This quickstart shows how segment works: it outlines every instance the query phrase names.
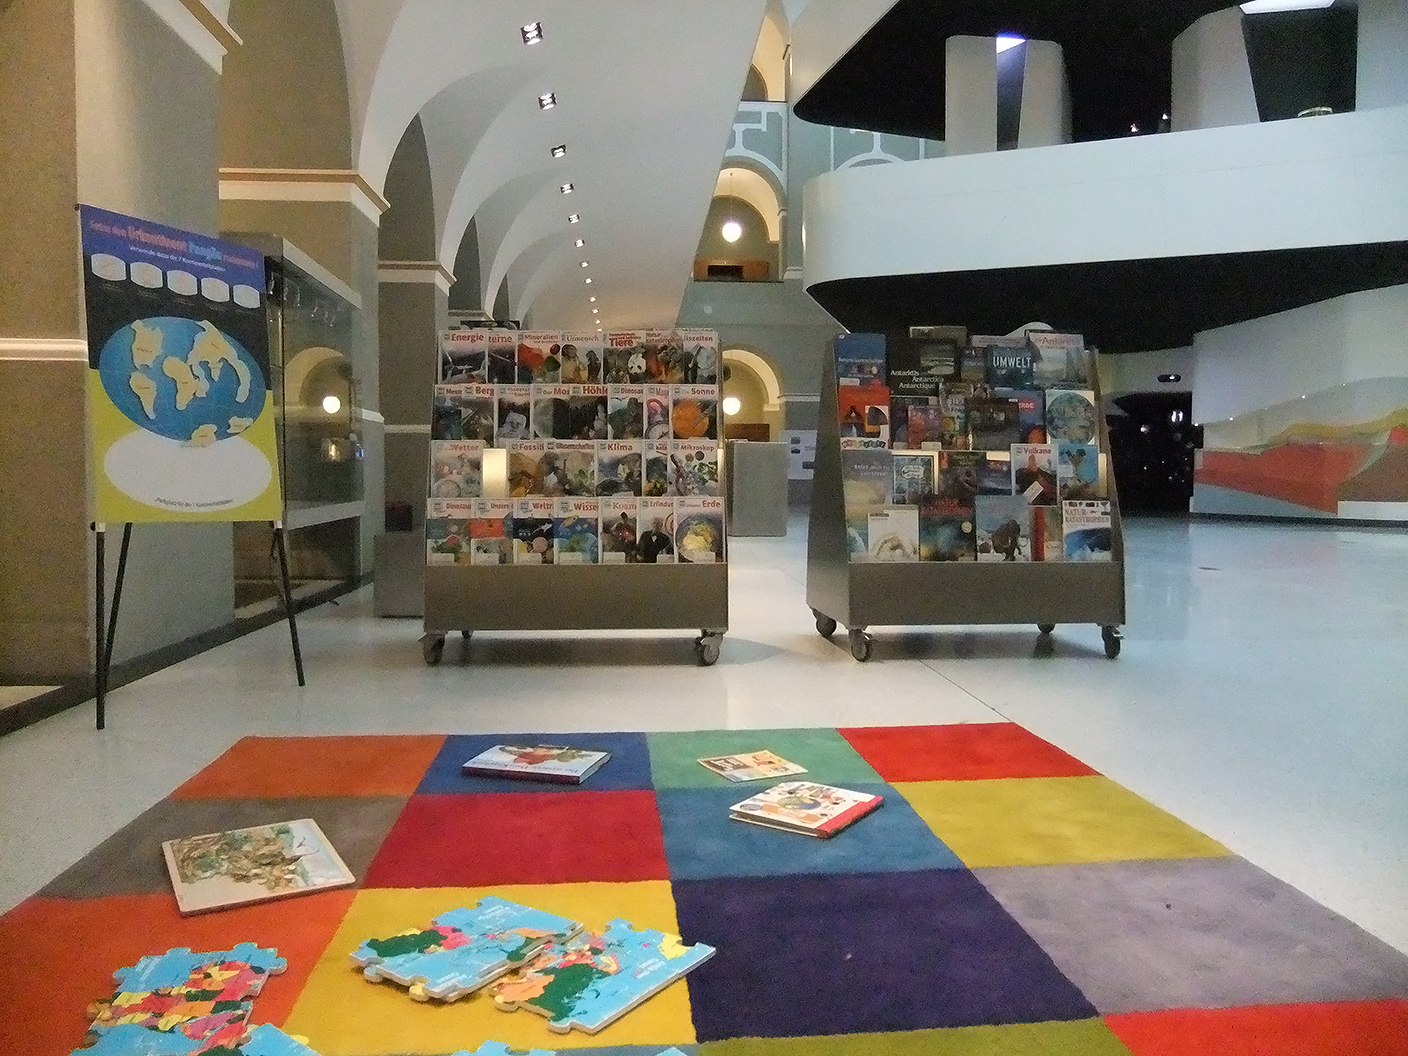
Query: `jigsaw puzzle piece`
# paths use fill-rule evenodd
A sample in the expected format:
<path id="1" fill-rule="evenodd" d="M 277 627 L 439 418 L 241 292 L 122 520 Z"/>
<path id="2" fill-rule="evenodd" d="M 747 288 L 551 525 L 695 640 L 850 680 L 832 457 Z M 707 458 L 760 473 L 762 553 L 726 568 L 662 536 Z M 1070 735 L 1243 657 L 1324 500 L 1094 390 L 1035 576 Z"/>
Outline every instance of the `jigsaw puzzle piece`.
<path id="1" fill-rule="evenodd" d="M 409 931 L 383 939 L 367 939 L 349 956 L 371 982 L 388 980 L 408 988 L 409 994 L 415 1000 L 455 1001 L 525 962 L 550 942 L 564 941 L 582 930 L 581 923 L 494 896 L 484 896 L 475 906 L 454 909 L 433 918 L 429 928 Z"/>
<path id="2" fill-rule="evenodd" d="M 585 932 L 571 940 L 548 947 L 515 972 L 494 984 L 490 992 L 497 1007 L 508 1012 L 521 1007 L 549 1018 L 549 1029 L 562 1034 L 574 1027 L 593 1034 L 711 957 L 716 949 L 701 943 L 687 947 L 678 936 L 651 929 L 636 929 L 628 920 L 612 919 L 603 932 Z"/>
<path id="3" fill-rule="evenodd" d="M 250 1030 L 245 1041 L 232 1051 L 242 1056 L 318 1056 L 318 1054 L 305 1043 L 303 1039 L 288 1035 L 278 1028 L 268 1024 L 262 1024 Z"/>
<path id="4" fill-rule="evenodd" d="M 452 1056 L 556 1056 L 555 1050 L 543 1050 L 536 1048 L 529 1050 L 523 1050 L 511 1048 L 505 1043 L 496 1041 L 485 1041 L 479 1048 L 471 1052 L 467 1050 L 462 1050 Z"/>

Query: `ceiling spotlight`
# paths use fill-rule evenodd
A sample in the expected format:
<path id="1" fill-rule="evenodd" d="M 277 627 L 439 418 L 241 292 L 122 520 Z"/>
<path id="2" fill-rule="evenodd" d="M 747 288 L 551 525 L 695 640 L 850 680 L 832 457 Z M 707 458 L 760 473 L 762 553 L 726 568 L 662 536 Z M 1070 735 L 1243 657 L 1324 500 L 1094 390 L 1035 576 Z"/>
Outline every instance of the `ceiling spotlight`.
<path id="1" fill-rule="evenodd" d="M 543 32 L 541 22 L 534 22 L 521 27 L 521 33 L 524 45 L 529 45 L 538 43 L 543 40 Z"/>
<path id="2" fill-rule="evenodd" d="M 729 416 L 736 415 L 741 409 L 741 402 L 739 398 L 735 396 L 726 396 L 722 402 L 722 408 L 725 414 Z"/>
<path id="3" fill-rule="evenodd" d="M 598 299 L 594 296 L 591 296 L 589 299 L 590 302 L 594 302 Z"/>
<path id="4" fill-rule="evenodd" d="M 553 158 L 561 158 L 566 155 L 567 149 L 565 144 L 560 144 L 550 148 L 550 153 Z"/>
<path id="5" fill-rule="evenodd" d="M 1000 54 L 1025 42 L 1025 38 L 1015 34 L 1006 33 L 996 36 L 996 52 Z"/>
<path id="6" fill-rule="evenodd" d="M 589 266 L 589 261 L 581 261 L 578 267 L 585 268 Z"/>
<path id="7" fill-rule="evenodd" d="M 568 222 L 572 224 L 579 223 L 581 218 L 579 214 L 574 213 L 568 215 Z"/>
<path id="8" fill-rule="evenodd" d="M 550 109 L 556 105 L 556 100 L 555 93 L 550 92 L 542 94 L 538 97 L 538 104 L 542 110 L 546 110 Z"/>
<path id="9" fill-rule="evenodd" d="M 595 308 L 591 309 L 592 314 L 599 314 L 599 309 Z"/>
<path id="10" fill-rule="evenodd" d="M 584 247 L 585 243 L 584 239 L 578 238 L 573 243 L 576 248 L 580 248 Z"/>
<path id="11" fill-rule="evenodd" d="M 597 330 L 598 332 L 602 332 L 603 327 L 599 326 L 598 325 Z"/>
<path id="12" fill-rule="evenodd" d="M 570 182 L 561 184 L 559 189 L 562 194 L 569 194 L 573 192 L 575 186 Z"/>
<path id="13" fill-rule="evenodd" d="M 735 219 L 729 219 L 722 225 L 721 230 L 722 236 L 726 242 L 733 243 L 739 240 L 743 232 L 742 225 Z"/>
<path id="14" fill-rule="evenodd" d="M 587 284 L 591 284 L 594 280 L 590 277 L 586 277 L 584 281 Z"/>

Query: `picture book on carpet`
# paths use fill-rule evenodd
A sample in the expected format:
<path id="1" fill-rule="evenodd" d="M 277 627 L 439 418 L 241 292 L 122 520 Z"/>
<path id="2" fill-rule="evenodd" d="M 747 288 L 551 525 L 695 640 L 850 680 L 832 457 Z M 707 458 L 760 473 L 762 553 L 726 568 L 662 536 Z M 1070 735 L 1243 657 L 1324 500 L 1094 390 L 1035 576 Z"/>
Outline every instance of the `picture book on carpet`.
<path id="1" fill-rule="evenodd" d="M 883 797 L 877 794 L 867 794 L 821 784 L 797 781 L 780 784 L 739 803 L 730 808 L 730 817 L 740 821 L 828 839 L 882 805 Z"/>
<path id="2" fill-rule="evenodd" d="M 593 1035 L 715 954 L 715 948 L 701 943 L 686 946 L 678 936 L 651 929 L 637 929 L 629 922 L 620 918 L 609 921 L 604 931 L 582 933 L 564 942 L 554 942 L 511 974 L 493 984 L 489 991 L 496 1006 L 505 1011 L 526 1009 L 549 1018 L 548 1029 L 562 1034 L 576 1028 Z"/>
<path id="3" fill-rule="evenodd" d="M 732 782 L 743 782 L 788 776 L 807 772 L 804 767 L 788 761 L 768 750 L 760 750 L 755 752 L 702 758 L 698 760 L 702 766 Z"/>
<path id="4" fill-rule="evenodd" d="M 356 879 L 313 819 L 296 820 L 187 837 L 163 842 L 162 848 L 181 914 L 189 914 L 350 885 Z"/>
<path id="5" fill-rule="evenodd" d="M 560 745 L 539 745 L 525 746 L 504 744 L 491 747 L 463 764 L 462 773 L 473 776 L 498 777 L 542 781 L 565 784 L 580 784 L 610 758 L 610 752 L 583 749 Z"/>
<path id="6" fill-rule="evenodd" d="M 468 995 L 520 965 L 549 944 L 568 941 L 583 929 L 579 922 L 489 894 L 472 906 L 453 909 L 434 917 L 427 928 L 414 927 L 389 937 L 365 939 L 349 956 L 370 982 L 389 980 L 407 988 L 412 1000 L 451 1002 Z"/>

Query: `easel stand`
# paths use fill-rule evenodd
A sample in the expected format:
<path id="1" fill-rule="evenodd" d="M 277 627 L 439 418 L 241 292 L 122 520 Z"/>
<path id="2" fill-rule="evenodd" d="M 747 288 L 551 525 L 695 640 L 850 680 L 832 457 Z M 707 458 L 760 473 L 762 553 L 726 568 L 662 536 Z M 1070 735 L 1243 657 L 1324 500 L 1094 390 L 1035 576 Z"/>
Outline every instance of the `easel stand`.
<path id="1" fill-rule="evenodd" d="M 105 562 L 107 525 L 96 521 L 90 526 L 95 534 L 95 673 L 96 729 L 103 730 L 106 726 L 106 697 L 109 684 L 113 644 L 131 538 L 132 522 L 124 524 L 110 615 L 105 618 L 106 572 Z M 281 522 L 271 522 L 280 564 L 281 597 L 289 626 L 298 684 L 301 688 L 306 685 L 291 590 L 284 528 Z"/>
<path id="2" fill-rule="evenodd" d="M 851 654 L 861 662 L 870 659 L 873 644 L 868 626 L 1036 624 L 1043 637 L 1060 624 L 1093 623 L 1100 626 L 1107 657 L 1117 657 L 1121 638 L 1118 626 L 1125 621 L 1124 549 L 1118 503 L 1113 480 L 1108 483 L 1113 539 L 1113 559 L 1109 562 L 934 562 L 863 563 L 850 561 L 847 539 L 834 353 L 827 355 L 824 369 L 808 541 L 807 602 L 815 618 L 818 632 L 829 639 L 839 626 L 847 630 Z M 1100 450 L 1110 451 L 1106 428 L 1102 417 L 1098 425 Z M 1092 386 L 1097 385 L 1091 364 Z"/>

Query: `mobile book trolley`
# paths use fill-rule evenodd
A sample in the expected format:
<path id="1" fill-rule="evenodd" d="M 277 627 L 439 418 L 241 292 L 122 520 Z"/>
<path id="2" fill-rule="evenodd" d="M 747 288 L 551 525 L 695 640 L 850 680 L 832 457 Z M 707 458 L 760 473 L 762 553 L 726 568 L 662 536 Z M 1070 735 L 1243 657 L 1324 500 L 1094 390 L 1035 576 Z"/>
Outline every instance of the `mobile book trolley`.
<path id="1" fill-rule="evenodd" d="M 422 647 L 426 664 L 441 662 L 447 634 L 487 631 L 654 630 L 699 629 L 693 651 L 701 666 L 716 663 L 728 624 L 728 586 L 719 455 L 717 335 L 711 331 L 625 331 L 608 334 L 484 329 L 443 333 L 432 433 Z M 626 538 L 609 530 L 625 508 L 631 523 Z M 646 525 L 670 543 L 645 549 Z M 528 521 L 538 522 L 549 541 L 522 530 Z M 458 496 L 441 487 L 456 481 L 468 484 Z"/>
<path id="2" fill-rule="evenodd" d="M 992 625 L 1035 624 L 1044 637 L 1059 624 L 1092 623 L 1100 626 L 1106 655 L 1113 660 L 1120 652 L 1120 626 L 1125 620 L 1124 546 L 1112 473 L 1107 482 L 1111 519 L 1112 560 L 1105 562 L 851 561 L 847 535 L 835 347 L 824 363 L 808 540 L 807 597 L 819 633 L 829 639 L 840 626 L 847 630 L 851 654 L 860 662 L 870 659 L 873 643 L 868 627 L 883 625 Z M 1102 415 L 1096 414 L 1100 451 L 1109 452 L 1108 432 Z M 1090 385 L 1100 406 L 1092 353 L 1088 353 Z"/>

